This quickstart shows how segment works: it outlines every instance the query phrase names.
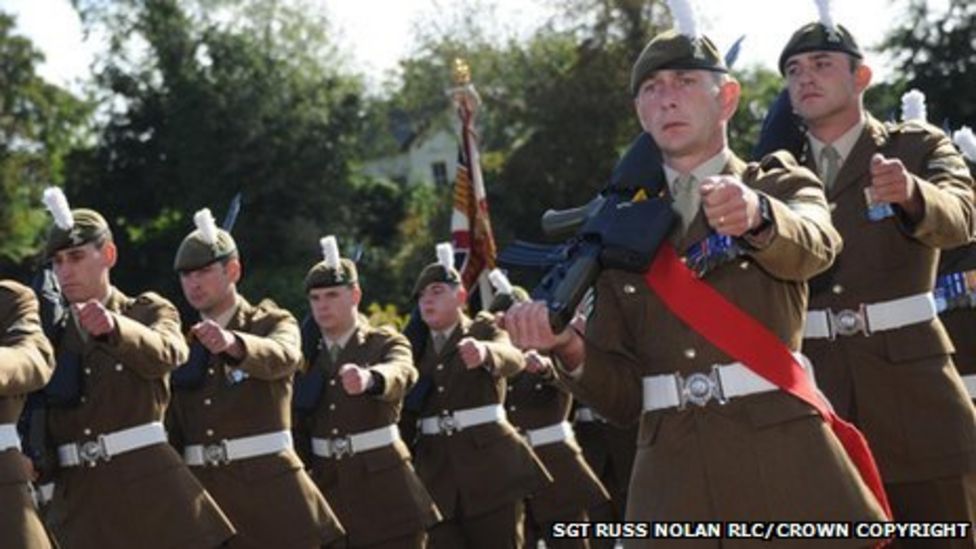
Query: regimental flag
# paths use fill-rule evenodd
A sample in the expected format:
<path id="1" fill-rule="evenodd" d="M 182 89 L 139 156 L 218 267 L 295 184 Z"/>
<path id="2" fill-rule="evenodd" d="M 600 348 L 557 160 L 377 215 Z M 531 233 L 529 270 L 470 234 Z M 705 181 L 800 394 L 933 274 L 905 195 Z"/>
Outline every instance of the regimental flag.
<path id="1" fill-rule="evenodd" d="M 454 183 L 453 211 L 451 221 L 452 242 L 456 255 L 456 263 L 465 287 L 470 290 L 496 266 L 496 247 L 491 226 L 485 188 L 480 167 L 477 135 L 474 129 L 474 117 L 480 101 L 470 81 L 466 65 L 458 59 L 455 66 L 455 76 L 459 86 L 452 90 L 460 122 L 460 138 L 457 170 Z M 490 300 L 492 296 L 482 294 L 482 300 Z"/>

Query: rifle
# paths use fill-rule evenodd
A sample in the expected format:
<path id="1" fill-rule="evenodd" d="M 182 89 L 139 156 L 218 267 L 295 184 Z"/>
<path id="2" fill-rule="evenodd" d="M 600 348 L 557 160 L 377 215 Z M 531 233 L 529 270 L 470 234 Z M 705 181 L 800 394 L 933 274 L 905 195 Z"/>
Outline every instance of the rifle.
<path id="1" fill-rule="evenodd" d="M 499 255 L 500 262 L 512 266 L 547 266 L 549 271 L 531 293 L 532 298 L 547 302 L 550 324 L 554 332 L 560 332 L 569 324 L 586 292 L 593 285 L 601 269 L 621 269 L 634 272 L 642 272 L 647 269 L 658 247 L 670 231 L 675 217 L 670 205 L 660 198 L 664 183 L 663 165 L 659 150 L 648 133 L 641 133 L 617 163 L 606 188 L 585 206 L 563 211 L 549 211 L 544 214 L 543 230 L 560 235 L 575 229 L 576 235 L 561 246 L 551 247 L 521 243 L 509 247 Z"/>

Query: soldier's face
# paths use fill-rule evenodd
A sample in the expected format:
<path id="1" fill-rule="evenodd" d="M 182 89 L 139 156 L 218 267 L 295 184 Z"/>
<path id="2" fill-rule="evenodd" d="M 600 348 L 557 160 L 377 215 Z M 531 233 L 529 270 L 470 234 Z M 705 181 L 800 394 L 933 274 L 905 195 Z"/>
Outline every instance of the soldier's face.
<path id="1" fill-rule="evenodd" d="M 79 303 L 94 299 L 101 299 L 106 296 L 109 286 L 109 271 L 115 264 L 117 253 L 115 245 L 111 242 L 106 242 L 99 246 L 91 243 L 62 250 L 55 253 L 52 259 L 53 268 L 63 294 L 69 303 Z"/>
<path id="2" fill-rule="evenodd" d="M 181 271 L 179 275 L 182 289 L 187 302 L 196 310 L 208 314 L 222 308 L 233 296 L 235 285 L 240 275 L 240 263 L 235 259 L 231 259 L 225 263 L 218 261 L 192 271 Z"/>
<path id="3" fill-rule="evenodd" d="M 701 70 L 662 70 L 654 73 L 641 84 L 635 102 L 635 107 L 643 129 L 650 134 L 666 157 L 698 156 L 706 153 L 715 154 L 724 144 L 725 123 L 734 112 L 738 102 L 739 88 L 735 80 L 719 81 L 715 73 Z"/>
<path id="4" fill-rule="evenodd" d="M 460 307 L 465 303 L 466 292 L 462 286 L 449 284 L 442 282 L 435 282 L 426 286 L 421 292 L 418 299 L 422 320 L 433 330 L 444 330 L 456 323 L 460 317 Z"/>
<path id="5" fill-rule="evenodd" d="M 361 291 L 358 285 L 323 288 L 313 288 L 308 293 L 309 304 L 315 321 L 323 332 L 339 334 L 348 330 L 354 324 L 361 297 Z"/>
<path id="6" fill-rule="evenodd" d="M 859 114 L 861 94 L 870 83 L 871 75 L 870 69 L 862 64 L 852 67 L 852 58 L 846 54 L 838 52 L 815 51 L 793 55 L 788 59 L 785 68 L 787 84 L 794 111 L 809 124 L 814 126 L 838 119 L 846 120 Z"/>

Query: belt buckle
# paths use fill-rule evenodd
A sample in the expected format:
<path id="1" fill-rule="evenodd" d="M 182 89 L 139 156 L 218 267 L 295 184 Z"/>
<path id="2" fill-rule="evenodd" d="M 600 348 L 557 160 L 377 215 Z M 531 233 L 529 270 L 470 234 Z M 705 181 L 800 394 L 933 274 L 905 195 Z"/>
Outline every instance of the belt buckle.
<path id="1" fill-rule="evenodd" d="M 846 309 L 836 312 L 830 309 L 830 318 L 831 330 L 834 335 L 849 336 L 855 335 L 859 332 L 866 336 L 870 335 L 866 321 L 866 317 L 862 306 L 859 310 Z"/>
<path id="2" fill-rule="evenodd" d="M 460 430 L 460 426 L 453 414 L 446 414 L 438 417 L 438 428 L 441 433 L 447 436 L 451 436 L 454 433 Z"/>
<path id="3" fill-rule="evenodd" d="M 346 437 L 341 437 L 329 439 L 329 450 L 332 458 L 337 460 L 347 456 L 353 456 L 353 450 L 351 436 L 344 436 Z"/>
<path id="4" fill-rule="evenodd" d="M 222 442 L 206 445 L 203 446 L 203 459 L 205 464 L 209 466 L 219 466 L 230 462 L 227 449 L 226 441 L 220 441 Z"/>
<path id="5" fill-rule="evenodd" d="M 726 404 L 719 380 L 717 366 L 713 366 L 710 373 L 696 372 L 684 377 L 679 374 L 675 374 L 677 386 L 679 393 L 679 410 L 684 410 L 690 402 L 699 407 L 703 407 L 713 398 L 721 404 Z"/>
<path id="6" fill-rule="evenodd" d="M 100 460 L 107 462 L 111 459 L 107 450 L 103 436 L 99 435 L 97 439 L 84 442 L 78 444 L 78 453 L 80 461 L 89 467 L 95 467 Z"/>

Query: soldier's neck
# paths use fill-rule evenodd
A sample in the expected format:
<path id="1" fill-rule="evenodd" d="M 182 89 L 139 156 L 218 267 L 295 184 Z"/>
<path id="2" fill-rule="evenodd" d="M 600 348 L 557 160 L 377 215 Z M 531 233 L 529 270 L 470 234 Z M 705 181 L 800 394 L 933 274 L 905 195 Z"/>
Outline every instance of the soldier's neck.
<path id="1" fill-rule="evenodd" d="M 682 174 L 689 174 L 696 168 L 710 159 L 722 152 L 726 148 L 727 144 L 723 131 L 722 135 L 715 138 L 706 146 L 701 147 L 693 151 L 684 152 L 675 154 L 662 151 L 662 157 L 665 164 L 670 168 Z"/>
<path id="2" fill-rule="evenodd" d="M 235 288 L 231 287 L 223 298 L 219 302 L 209 309 L 200 311 L 201 316 L 211 319 L 217 319 L 225 315 L 237 305 L 238 295 Z"/>
<path id="3" fill-rule="evenodd" d="M 341 324 L 332 329 L 322 329 L 322 333 L 326 339 L 332 342 L 338 342 L 345 336 L 353 331 L 357 323 L 357 313 L 359 312 L 354 310 Z"/>
<path id="4" fill-rule="evenodd" d="M 856 108 L 846 109 L 838 112 L 833 115 L 816 120 L 805 120 L 809 133 L 818 140 L 828 145 L 832 144 L 852 128 L 863 120 L 865 116 L 863 109 L 859 106 Z"/>

